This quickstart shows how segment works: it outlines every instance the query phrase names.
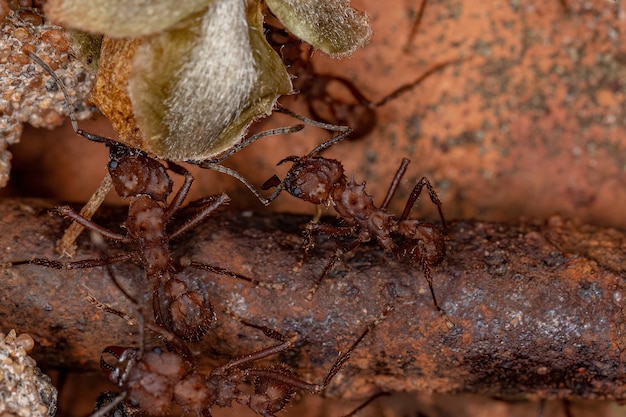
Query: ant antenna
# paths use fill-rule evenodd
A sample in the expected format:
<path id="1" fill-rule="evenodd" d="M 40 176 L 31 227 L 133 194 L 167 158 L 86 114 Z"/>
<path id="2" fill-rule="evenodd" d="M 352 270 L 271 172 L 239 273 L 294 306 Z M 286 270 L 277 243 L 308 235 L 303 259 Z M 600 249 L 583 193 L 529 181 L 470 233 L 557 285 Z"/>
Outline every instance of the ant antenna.
<path id="1" fill-rule="evenodd" d="M 381 206 L 381 209 L 386 210 L 398 187 L 400 182 L 406 171 L 410 162 L 409 158 L 403 158 L 401 164 L 396 173 Z"/>
<path id="2" fill-rule="evenodd" d="M 68 113 L 72 127 L 74 132 L 92 141 L 105 143 L 113 146 L 116 142 L 109 139 L 88 133 L 79 128 L 73 105 L 69 101 L 69 96 L 66 87 L 62 81 L 52 69 L 40 58 L 32 52 L 28 52 L 28 56 L 49 74 L 64 93 L 64 100 L 68 109 Z M 102 203 L 107 193 L 112 189 L 113 185 L 112 180 L 108 172 L 107 172 L 100 185 L 81 210 L 80 214 L 89 220 Z M 58 241 L 57 250 L 62 255 L 66 255 L 71 258 L 75 252 L 74 243 L 80 234 L 85 228 L 81 225 L 73 222 L 64 233 L 63 237 Z"/>
<path id="3" fill-rule="evenodd" d="M 73 129 L 75 132 L 79 130 L 77 120 L 74 111 L 74 107 L 70 104 L 68 99 L 69 95 L 66 88 L 64 84 L 61 80 L 51 68 L 40 58 L 34 53 L 29 51 L 28 56 L 39 65 L 52 77 L 62 90 L 64 94 L 64 101 L 65 101 L 69 111 L 69 115 Z"/>
<path id="4" fill-rule="evenodd" d="M 339 142 L 346 138 L 351 134 L 353 130 L 349 127 L 348 130 L 343 131 L 337 135 L 331 138 L 325 142 L 319 145 L 306 155 L 311 156 L 322 151 Z"/>
<path id="5" fill-rule="evenodd" d="M 417 34 L 423 17 L 427 1 L 428 0 L 422 0 L 422 1 L 418 10 L 417 15 L 414 21 L 406 43 L 404 47 L 404 51 L 407 52 L 409 51 L 409 47 L 413 40 Z"/>
<path id="6" fill-rule="evenodd" d="M 335 125 L 333 124 L 317 121 L 298 114 L 284 107 L 277 103 L 276 111 L 285 114 L 302 121 L 306 124 L 330 131 L 339 131 L 344 132 L 352 129 L 348 126 Z"/>

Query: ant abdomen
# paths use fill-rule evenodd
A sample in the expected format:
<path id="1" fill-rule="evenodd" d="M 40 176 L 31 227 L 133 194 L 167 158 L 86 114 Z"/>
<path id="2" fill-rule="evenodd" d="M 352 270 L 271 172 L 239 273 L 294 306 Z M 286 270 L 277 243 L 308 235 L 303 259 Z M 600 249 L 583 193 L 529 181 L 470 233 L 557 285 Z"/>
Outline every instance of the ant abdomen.
<path id="1" fill-rule="evenodd" d="M 251 396 L 249 405 L 250 409 L 262 416 L 272 416 L 283 409 L 289 402 L 295 394 L 297 390 L 293 385 L 286 382 L 282 383 L 276 376 L 283 374 L 290 379 L 296 378 L 294 374 L 284 366 L 276 365 L 268 368 L 274 375 L 274 379 L 271 380 L 266 378 L 258 377 L 253 379 L 254 394 Z"/>
<path id="2" fill-rule="evenodd" d="M 206 333 L 216 320 L 216 317 L 212 305 L 208 299 L 196 291 L 190 291 L 187 284 L 177 279 L 169 279 L 164 286 L 164 295 L 167 299 L 166 304 L 164 320 L 170 330 L 179 337 L 188 341 L 197 341 Z"/>

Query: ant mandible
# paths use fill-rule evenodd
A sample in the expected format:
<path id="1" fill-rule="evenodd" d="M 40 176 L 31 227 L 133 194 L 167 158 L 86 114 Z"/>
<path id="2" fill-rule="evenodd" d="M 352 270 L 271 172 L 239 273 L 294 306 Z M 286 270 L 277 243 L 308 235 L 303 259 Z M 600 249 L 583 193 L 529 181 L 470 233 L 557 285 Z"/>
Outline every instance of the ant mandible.
<path id="1" fill-rule="evenodd" d="M 263 189 L 277 188 L 268 200 L 274 200 L 283 189 L 295 197 L 316 205 L 332 205 L 339 216 L 346 222 L 348 226 L 336 226 L 318 223 L 314 220 L 306 225 L 303 246 L 303 258 L 300 265 L 305 262 L 309 251 L 314 245 L 314 234 L 319 233 L 337 237 L 357 236 L 355 240 L 337 252 L 329 261 L 307 294 L 307 299 L 311 300 L 322 280 L 342 256 L 374 238 L 385 251 L 411 260 L 420 266 L 427 281 L 435 309 L 440 313 L 449 329 L 454 326 L 438 304 L 433 287 L 431 268 L 441 263 L 445 255 L 445 243 L 442 231 L 431 222 L 409 218 L 410 212 L 425 186 L 431 201 L 437 208 L 444 231 L 446 226 L 441 203 L 435 191 L 427 178 L 423 176 L 414 187 L 399 219 L 387 212 L 387 208 L 410 161 L 404 157 L 380 208 L 375 206 L 372 197 L 365 192 L 365 183 L 357 184 L 352 177 L 349 181 L 344 173 L 343 165 L 338 161 L 315 155 L 346 137 L 346 133 L 327 140 L 303 157 L 290 156 L 278 163 L 293 162 L 292 166 L 282 181 L 275 175 L 263 184 Z"/>
<path id="2" fill-rule="evenodd" d="M 172 402 L 177 403 L 186 412 L 193 412 L 197 416 L 211 416 L 212 407 L 232 407 L 233 401 L 245 406 L 263 417 L 273 417 L 287 405 L 297 391 L 307 391 L 314 394 L 322 393 L 349 358 L 354 350 L 370 331 L 384 320 L 391 310 L 391 306 L 387 306 L 383 312 L 367 326 L 364 331 L 345 353 L 340 353 L 321 384 L 305 382 L 283 366 L 259 367 L 243 367 L 257 361 L 286 350 L 293 346 L 297 338 L 288 338 L 274 330 L 241 320 L 243 324 L 263 331 L 265 335 L 278 341 L 277 344 L 231 360 L 226 364 L 214 369 L 207 375 L 199 372 L 185 345 L 173 335 L 156 326 L 149 327 L 161 336 L 174 351 L 168 352 L 156 347 L 147 353 L 143 349 L 113 346 L 105 347 L 100 361 L 101 367 L 109 379 L 124 391 L 108 408 L 114 407 L 125 398 L 131 407 L 154 416 L 166 415 Z M 253 393 L 243 392 L 239 386 L 245 382 L 252 382 Z M 109 364 L 103 356 L 109 355 L 116 359 L 116 364 Z M 107 311 L 126 317 L 123 313 L 107 307 Z M 109 409 L 103 409 L 98 412 L 98 416 L 105 414 Z"/>

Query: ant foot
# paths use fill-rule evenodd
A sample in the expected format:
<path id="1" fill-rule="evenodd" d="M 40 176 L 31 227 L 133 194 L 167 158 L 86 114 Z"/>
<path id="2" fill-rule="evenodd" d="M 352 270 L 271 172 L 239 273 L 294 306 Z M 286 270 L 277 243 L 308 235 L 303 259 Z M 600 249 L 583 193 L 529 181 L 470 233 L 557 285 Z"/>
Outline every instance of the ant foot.
<path id="1" fill-rule="evenodd" d="M 313 297 L 317 291 L 319 287 L 319 282 L 317 283 L 315 283 L 309 290 L 305 298 L 308 301 L 312 301 Z"/>
<path id="2" fill-rule="evenodd" d="M 449 319 L 446 313 L 442 310 L 440 310 L 440 315 L 447 327 L 451 330 L 455 328 L 456 327 L 454 323 Z"/>
<path id="3" fill-rule="evenodd" d="M 253 281 L 253 285 L 263 288 L 273 289 L 278 290 L 283 290 L 287 287 L 285 283 L 273 283 L 261 281 Z"/>
<path id="4" fill-rule="evenodd" d="M 301 270 L 304 264 L 304 260 L 299 260 L 296 265 L 292 268 L 292 272 L 297 273 Z"/>

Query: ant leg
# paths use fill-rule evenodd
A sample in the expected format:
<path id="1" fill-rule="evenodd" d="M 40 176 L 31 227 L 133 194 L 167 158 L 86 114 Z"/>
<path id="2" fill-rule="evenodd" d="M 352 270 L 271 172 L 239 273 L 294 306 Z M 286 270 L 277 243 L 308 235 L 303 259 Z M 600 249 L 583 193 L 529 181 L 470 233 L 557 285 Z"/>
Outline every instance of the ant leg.
<path id="1" fill-rule="evenodd" d="M 213 169 L 212 164 L 218 164 L 237 152 L 253 143 L 254 142 L 264 137 L 277 135 L 294 133 L 304 129 L 305 125 L 303 124 L 296 124 L 298 125 L 289 126 L 260 132 L 245 139 L 229 149 L 229 151 L 221 155 L 217 158 L 198 163 L 200 167 L 205 168 L 205 163 L 208 164 L 207 168 Z"/>
<path id="2" fill-rule="evenodd" d="M 202 162 L 201 168 L 213 170 L 230 176 L 238 180 L 252 192 L 259 201 L 266 206 L 272 201 L 267 199 L 257 190 L 257 189 L 240 174 L 238 172 L 217 163 L 207 162 Z"/>
<path id="3" fill-rule="evenodd" d="M 171 171 L 175 173 L 184 177 L 184 183 L 179 189 L 165 213 L 166 218 L 170 218 L 181 206 L 184 200 L 188 194 L 194 179 L 188 170 L 181 166 L 175 163 L 168 161 L 168 166 Z"/>
<path id="4" fill-rule="evenodd" d="M 427 281 L 433 302 L 435 308 L 442 318 L 449 329 L 453 329 L 455 327 L 454 323 L 450 320 L 445 312 L 439 305 L 436 298 L 435 293 L 433 286 L 433 282 L 429 266 L 423 259 L 420 263 L 424 275 Z M 422 241 L 418 243 L 420 246 L 420 251 L 425 254 L 425 249 Z"/>
<path id="5" fill-rule="evenodd" d="M 301 268 L 308 258 L 308 253 L 311 248 L 314 247 L 315 241 L 314 243 L 313 233 L 316 233 L 330 235 L 335 237 L 344 236 L 349 236 L 354 233 L 355 229 L 354 227 L 341 227 L 311 222 L 306 225 L 304 235 L 304 239 L 302 247 L 303 256 L 294 269 L 294 273 Z"/>
<path id="6" fill-rule="evenodd" d="M 546 401 L 545 399 L 541 399 L 539 403 L 539 407 L 538 408 L 536 417 L 543 417 Z"/>
<path id="7" fill-rule="evenodd" d="M 292 117 L 302 121 L 306 124 L 317 127 L 327 130 L 334 131 L 338 131 L 342 132 L 351 129 L 349 126 L 343 126 L 321 122 L 307 118 L 296 113 L 288 109 L 283 107 L 279 103 L 275 111 L 286 114 Z M 360 94 L 360 92 L 356 91 Z"/>
<path id="8" fill-rule="evenodd" d="M 377 399 L 384 396 L 389 396 L 393 393 L 389 392 L 379 392 L 371 396 L 364 402 L 347 414 L 346 414 L 341 417 L 353 417 L 359 412 Z"/>
<path id="9" fill-rule="evenodd" d="M 275 370 L 267 369 L 259 369 L 251 368 L 246 371 L 247 375 L 251 376 L 276 380 L 293 386 L 297 388 L 317 394 L 321 393 L 330 383 L 348 359 L 349 360 L 352 353 L 370 331 L 380 324 L 392 310 L 392 306 L 388 305 L 385 309 L 375 320 L 371 322 L 363 332 L 345 353 L 341 352 L 321 384 L 312 384 L 298 378 Z"/>
<path id="10" fill-rule="evenodd" d="M 563 399 L 562 402 L 564 410 L 565 416 L 568 417 L 573 417 L 571 407 L 572 404 L 570 400 L 566 399 Z"/>
<path id="11" fill-rule="evenodd" d="M 241 357 L 233 359 L 224 365 L 220 367 L 214 369 L 210 374 L 217 374 L 222 373 L 234 367 L 265 358 L 272 355 L 283 351 L 291 347 L 296 339 L 292 339 L 284 340 L 284 342 L 271 346 Z"/>
<path id="12" fill-rule="evenodd" d="M 355 240 L 355 241 L 343 248 L 336 251 L 336 252 L 331 258 L 320 275 L 309 290 L 306 296 L 306 300 L 311 301 L 314 295 L 318 289 L 323 279 L 327 276 L 329 272 L 337 261 L 342 259 L 345 254 L 357 248 L 361 242 L 359 240 Z"/>
<path id="13" fill-rule="evenodd" d="M 412 191 L 406 204 L 403 212 L 400 218 L 400 221 L 406 220 L 408 218 L 411 211 L 415 203 L 419 197 L 421 193 L 423 187 L 426 186 L 431 200 L 433 204 L 437 206 L 438 212 L 444 229 L 446 229 L 446 225 L 444 217 L 442 211 L 442 204 L 437 195 L 434 189 L 426 177 L 422 177 L 420 181 L 416 184 Z"/>
<path id="14" fill-rule="evenodd" d="M 203 202 L 205 206 L 188 219 L 185 223 L 175 230 L 169 235 L 169 241 L 179 236 L 197 225 L 217 210 L 221 206 L 230 203 L 230 198 L 227 194 L 223 193 L 217 196 L 212 196 L 208 198 Z"/>
<path id="15" fill-rule="evenodd" d="M 405 52 L 408 52 L 410 45 L 417 34 L 423 17 L 427 1 L 428 0 L 422 0 L 422 1 L 418 10 L 416 18 L 413 24 L 404 49 Z"/>
<path id="16" fill-rule="evenodd" d="M 406 92 L 410 91 L 417 86 L 427 78 L 431 75 L 442 70 L 449 65 L 461 61 L 461 59 L 457 60 L 445 61 L 435 65 L 427 70 L 414 81 L 399 87 L 395 90 L 377 102 L 373 102 L 369 103 L 369 108 L 376 108 L 380 107 L 384 105 L 390 101 L 400 96 Z"/>
<path id="17" fill-rule="evenodd" d="M 2 264 L 3 267 L 7 267 L 20 265 L 31 264 L 62 270 L 66 270 L 83 269 L 101 266 L 104 266 L 133 259 L 133 254 L 124 254 L 106 258 L 90 259 L 68 262 L 64 262 L 43 258 L 35 258 L 28 260 L 16 261 Z"/>
<path id="18" fill-rule="evenodd" d="M 410 162 L 410 160 L 406 158 L 403 158 L 399 168 L 396 173 L 388 190 L 384 200 L 380 208 L 386 210 L 398 187 L 401 180 L 405 173 Z"/>
<path id="19" fill-rule="evenodd" d="M 113 187 L 112 179 L 109 173 L 107 172 L 100 185 L 80 211 L 80 215 L 87 219 L 91 219 L 93 215 L 103 202 L 106 195 Z M 74 257 L 76 250 L 75 242 L 84 229 L 84 227 L 77 223 L 72 223 L 65 231 L 63 236 L 57 243 L 57 252 L 64 256 L 71 258 Z"/>
<path id="20" fill-rule="evenodd" d="M 168 348 L 181 356 L 190 363 L 194 363 L 193 355 L 184 342 L 177 336 L 160 325 L 156 325 L 150 322 L 146 322 L 141 314 L 141 309 L 131 298 L 130 300 L 135 306 L 138 312 L 137 317 L 114 308 L 96 299 L 91 293 L 87 292 L 86 296 L 87 300 L 93 304 L 97 308 L 105 312 L 116 315 L 124 320 L 130 325 L 138 324 L 141 339 L 141 343 L 138 356 L 141 357 L 144 350 L 144 327 L 159 336 L 160 339 L 164 341 Z M 126 348 L 112 347 L 114 349 L 120 349 L 124 350 Z"/>
<path id="21" fill-rule="evenodd" d="M 75 212 L 75 211 L 68 206 L 63 206 L 54 208 L 54 211 L 65 218 L 69 218 L 86 228 L 101 234 L 103 236 L 115 241 L 126 243 L 130 243 L 134 241 L 132 239 L 124 235 L 113 232 L 99 225 Z"/>
<path id="22" fill-rule="evenodd" d="M 312 156 L 324 150 L 350 136 L 354 129 L 350 128 L 348 130 L 342 131 L 316 147 L 312 151 L 307 154 L 307 156 Z"/>
<path id="23" fill-rule="evenodd" d="M 285 288 L 285 283 L 272 283 L 261 281 L 236 273 L 223 268 L 208 264 L 191 261 L 189 263 L 181 262 L 181 266 L 188 266 L 222 275 L 229 276 L 233 278 L 240 279 L 248 282 L 255 286 L 272 289 L 277 289 L 281 290 Z"/>

